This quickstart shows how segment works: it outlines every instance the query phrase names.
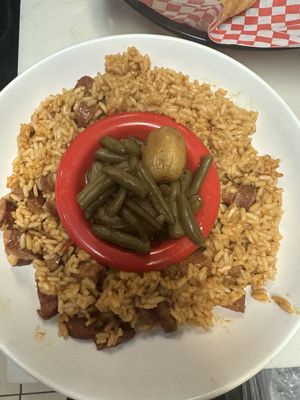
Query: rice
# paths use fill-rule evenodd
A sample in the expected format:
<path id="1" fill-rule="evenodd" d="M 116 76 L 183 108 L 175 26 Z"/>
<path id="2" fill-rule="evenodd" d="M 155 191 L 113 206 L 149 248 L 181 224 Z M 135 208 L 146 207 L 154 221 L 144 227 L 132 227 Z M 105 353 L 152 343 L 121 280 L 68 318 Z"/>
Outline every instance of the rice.
<path id="1" fill-rule="evenodd" d="M 126 323 L 137 329 L 139 309 L 152 310 L 165 300 L 170 306 L 170 312 L 180 326 L 187 324 L 208 329 L 213 326 L 213 308 L 218 305 L 229 307 L 244 296 L 246 287 L 251 285 L 253 298 L 267 302 L 269 298 L 263 287 L 276 276 L 276 257 L 281 237 L 278 229 L 281 216 L 282 190 L 277 186 L 279 161 L 268 155 L 260 156 L 251 144 L 251 137 L 256 129 L 257 113 L 240 108 L 231 101 L 223 89 L 213 90 L 210 85 L 188 80 L 188 76 L 167 68 L 151 68 L 149 56 L 140 54 L 136 48 L 130 48 L 123 54 L 106 56 L 105 72 L 96 76 L 90 93 L 86 94 L 83 87 L 63 91 L 59 94 L 50 96 L 40 104 L 33 114 L 30 123 L 22 124 L 18 140 L 18 155 L 13 164 L 13 175 L 8 178 L 7 185 L 12 191 L 17 187 L 22 188 L 24 199 L 13 193 L 9 197 L 18 206 L 14 213 L 15 227 L 22 232 L 22 246 L 36 254 L 34 261 L 35 277 L 40 291 L 46 294 L 58 296 L 59 323 L 59 336 L 68 337 L 66 323 L 74 316 L 85 317 L 87 326 L 95 323 L 95 313 L 99 311 L 106 320 L 97 334 L 96 341 L 100 348 L 117 345 L 123 333 L 121 324 Z M 253 185 L 257 190 L 255 203 L 248 209 L 238 207 L 236 203 L 227 205 L 222 201 L 216 223 L 205 243 L 203 252 L 209 261 L 208 265 L 197 265 L 192 262 L 171 266 L 165 270 L 145 273 L 129 273 L 105 268 L 100 289 L 89 279 L 78 279 L 80 263 L 90 260 L 90 256 L 72 244 L 59 221 L 46 210 L 39 214 L 29 211 L 26 200 L 32 193 L 36 198 L 41 188 L 41 178 L 56 172 L 62 155 L 72 141 L 82 129 L 78 127 L 74 119 L 76 109 L 83 100 L 90 106 L 97 106 L 97 110 L 90 124 L 106 115 L 127 111 L 148 111 L 166 115 L 191 129 L 205 144 L 214 156 L 223 190 L 234 195 L 240 185 Z M 60 266 L 52 273 L 46 263 L 57 255 L 61 256 Z M 289 305 L 277 297 L 272 297 L 274 301 L 290 312 Z M 44 197 L 49 200 L 54 196 L 53 192 L 43 192 Z"/>

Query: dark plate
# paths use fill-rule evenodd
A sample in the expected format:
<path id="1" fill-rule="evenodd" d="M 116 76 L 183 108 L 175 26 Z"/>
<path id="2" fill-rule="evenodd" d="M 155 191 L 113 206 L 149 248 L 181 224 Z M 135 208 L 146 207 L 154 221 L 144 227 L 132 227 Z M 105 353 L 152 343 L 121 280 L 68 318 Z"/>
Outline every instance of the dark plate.
<path id="1" fill-rule="evenodd" d="M 210 40 L 207 33 L 193 28 L 185 24 L 179 23 L 172 20 L 160 14 L 154 10 L 142 3 L 138 0 L 124 0 L 125 2 L 136 10 L 141 14 L 146 17 L 153 22 L 175 34 L 180 37 L 205 45 L 212 47 L 218 48 L 223 47 L 247 50 L 258 50 L 262 51 L 264 50 L 273 51 L 293 49 L 291 47 L 279 48 L 281 47 L 272 48 L 250 47 L 246 46 L 221 44 L 216 43 Z"/>

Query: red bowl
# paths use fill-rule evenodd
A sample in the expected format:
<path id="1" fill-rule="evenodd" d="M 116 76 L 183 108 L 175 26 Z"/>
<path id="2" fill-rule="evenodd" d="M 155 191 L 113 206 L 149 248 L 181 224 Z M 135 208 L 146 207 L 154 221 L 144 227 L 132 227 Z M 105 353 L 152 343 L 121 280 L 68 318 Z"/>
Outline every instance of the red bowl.
<path id="1" fill-rule="evenodd" d="M 153 245 L 149 254 L 145 255 L 140 255 L 97 238 L 90 229 L 90 223 L 86 220 L 82 211 L 76 201 L 76 195 L 83 189 L 85 182 L 85 174 L 92 164 L 94 154 L 100 146 L 99 141 L 102 136 L 110 135 L 120 139 L 132 135 L 145 139 L 151 130 L 164 126 L 174 127 L 181 133 L 185 140 L 187 149 L 187 167 L 193 171 L 197 169 L 200 160 L 203 155 L 209 154 L 208 150 L 200 140 L 189 130 L 168 117 L 156 114 L 144 112 L 128 112 L 109 116 L 99 121 L 82 132 L 77 137 L 71 144 L 62 157 L 57 174 L 55 192 L 58 212 L 63 225 L 72 240 L 81 248 L 102 264 L 106 265 L 119 270 L 139 272 L 143 271 L 160 270 L 185 258 L 193 253 L 198 247 L 186 237 L 178 240 L 167 240 L 157 245 Z M 216 220 L 220 203 L 220 184 L 216 168 L 213 163 L 208 173 L 199 193 L 203 200 L 204 205 L 196 215 L 196 217 L 204 237 L 208 235 Z"/>

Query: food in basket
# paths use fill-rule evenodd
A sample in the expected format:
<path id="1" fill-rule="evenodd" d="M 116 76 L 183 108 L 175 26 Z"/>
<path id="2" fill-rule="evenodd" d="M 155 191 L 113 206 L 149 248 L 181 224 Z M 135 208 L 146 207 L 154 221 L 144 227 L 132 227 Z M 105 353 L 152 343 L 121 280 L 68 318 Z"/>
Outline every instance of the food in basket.
<path id="1" fill-rule="evenodd" d="M 252 6 L 253 6 L 256 1 L 257 0 L 221 0 L 221 5 L 222 3 L 223 8 L 221 16 L 221 21 L 219 22 L 223 22 L 228 19 L 237 15 L 246 10 Z"/>
<path id="2" fill-rule="evenodd" d="M 245 288 L 250 285 L 253 290 L 262 289 L 276 275 L 276 256 L 281 238 L 279 230 L 282 190 L 278 187 L 279 161 L 268 155 L 259 155 L 251 143 L 251 136 L 256 130 L 257 113 L 243 109 L 234 104 L 223 89 L 213 89 L 209 84 L 192 81 L 182 73 L 166 68 L 151 68 L 149 56 L 140 54 L 135 48 L 129 48 L 126 53 L 106 56 L 105 73 L 99 73 L 94 78 L 85 76 L 72 88 L 44 100 L 33 114 L 29 123 L 22 125 L 18 139 L 18 154 L 13 164 L 13 172 L 6 182 L 10 192 L 2 198 L 0 219 L 9 262 L 13 265 L 33 264 L 40 303 L 40 316 L 45 319 L 58 315 L 59 336 L 94 340 L 98 349 L 115 346 L 131 338 L 138 332 L 160 327 L 168 334 L 185 325 L 199 326 L 205 329 L 214 327 L 214 306 L 223 306 L 243 313 L 245 309 Z M 73 139 L 86 127 L 103 117 L 125 111 L 148 111 L 166 115 L 190 129 L 202 140 L 213 155 L 222 185 L 222 201 L 216 223 L 206 240 L 192 256 L 163 270 L 144 273 L 131 273 L 113 270 L 95 261 L 71 241 L 59 220 L 55 204 L 54 185 L 58 166 L 62 156 Z"/>

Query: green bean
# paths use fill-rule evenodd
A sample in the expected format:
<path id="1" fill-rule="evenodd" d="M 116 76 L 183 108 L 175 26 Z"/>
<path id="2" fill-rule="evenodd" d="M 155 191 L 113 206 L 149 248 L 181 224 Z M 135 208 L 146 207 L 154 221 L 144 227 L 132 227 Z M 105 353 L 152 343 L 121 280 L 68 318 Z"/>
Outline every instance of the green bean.
<path id="1" fill-rule="evenodd" d="M 186 193 L 190 186 L 193 180 L 193 175 L 191 171 L 189 170 L 185 170 L 185 171 L 181 177 L 180 179 L 181 187 L 182 192 Z"/>
<path id="2" fill-rule="evenodd" d="M 170 186 L 166 184 L 162 184 L 158 186 L 160 187 L 159 188 L 161 192 L 164 196 L 168 196 L 170 193 Z"/>
<path id="3" fill-rule="evenodd" d="M 171 211 L 174 217 L 174 223 L 168 225 L 168 230 L 169 236 L 175 239 L 178 239 L 184 236 L 184 232 L 179 216 L 178 208 L 177 203 L 177 198 L 180 192 L 180 184 L 178 180 L 177 181 L 173 181 L 170 186 L 169 205 Z"/>
<path id="4" fill-rule="evenodd" d="M 105 148 L 101 148 L 96 151 L 95 156 L 96 159 L 103 162 L 112 163 L 112 164 L 121 162 L 127 159 L 127 156 L 125 155 L 121 155 L 113 152 Z"/>
<path id="5" fill-rule="evenodd" d="M 141 156 L 142 148 L 141 150 L 141 145 L 139 145 L 136 141 L 131 138 L 126 138 L 128 139 L 124 139 L 122 142 L 128 154 L 132 155 Z"/>
<path id="6" fill-rule="evenodd" d="M 173 181 L 170 185 L 170 188 L 169 203 L 171 203 L 175 202 L 177 197 L 180 192 L 180 185 L 178 180 L 175 180 L 177 181 Z"/>
<path id="7" fill-rule="evenodd" d="M 85 187 L 77 196 L 77 201 L 79 205 L 82 209 L 86 209 L 89 206 L 103 193 L 109 188 L 114 185 L 114 181 L 112 180 L 108 177 L 104 177 L 104 179 L 101 174 L 100 176 L 98 176 Z M 83 195 L 80 198 L 79 195 Z"/>
<path id="8" fill-rule="evenodd" d="M 158 214 L 160 216 L 164 216 L 164 222 L 166 219 L 166 217 L 164 209 L 162 207 L 160 202 L 158 201 L 157 196 L 154 195 L 153 192 L 150 192 L 148 195 L 148 197 L 150 201 L 151 204 Z"/>
<path id="9" fill-rule="evenodd" d="M 102 181 L 104 181 L 105 177 L 105 175 L 101 173 L 100 174 L 88 183 L 86 185 L 76 196 L 77 200 L 80 200 L 87 196 L 90 191 L 93 190 L 94 186 L 98 186 L 101 185 Z"/>
<path id="10" fill-rule="evenodd" d="M 141 161 L 139 163 L 139 173 L 147 183 L 151 189 L 152 192 L 156 197 L 161 206 L 164 211 L 164 215 L 166 216 L 166 220 L 170 223 L 174 223 L 174 219 L 172 214 L 169 209 L 169 208 L 158 187 L 156 183 L 150 173 Z"/>
<path id="11" fill-rule="evenodd" d="M 201 209 L 203 205 L 203 201 L 199 195 L 194 195 L 188 199 L 191 209 L 194 214 L 196 213 Z"/>
<path id="12" fill-rule="evenodd" d="M 157 213 L 150 203 L 147 199 L 141 199 L 137 197 L 133 197 L 132 200 L 146 212 L 151 215 L 151 216 L 155 218 L 157 217 Z"/>
<path id="13" fill-rule="evenodd" d="M 107 136 L 103 136 L 100 141 L 101 144 L 111 151 L 118 154 L 126 154 L 126 149 L 122 142 L 108 135 Z"/>
<path id="14" fill-rule="evenodd" d="M 101 173 L 102 165 L 102 163 L 98 161 L 97 161 L 93 163 L 90 169 L 87 173 L 87 178 L 86 176 L 87 183 L 94 179 L 95 177 Z"/>
<path id="15" fill-rule="evenodd" d="M 170 202 L 170 208 L 174 216 L 175 221 L 174 224 L 169 224 L 168 227 L 168 233 L 170 237 L 175 239 L 179 239 L 183 237 L 185 233 L 182 226 L 179 215 L 178 207 L 176 199 L 174 201 Z"/>
<path id="16" fill-rule="evenodd" d="M 136 169 L 138 162 L 138 157 L 136 155 L 132 155 L 129 159 L 128 164 L 129 164 L 129 168 L 132 173 L 134 173 Z"/>
<path id="17" fill-rule="evenodd" d="M 116 215 L 121 208 L 123 204 L 126 197 L 127 191 L 125 188 L 121 187 L 120 187 L 117 192 L 115 197 L 111 202 L 109 205 L 106 210 L 108 216 L 112 216 Z"/>
<path id="18" fill-rule="evenodd" d="M 104 167 L 103 172 L 107 174 L 111 179 L 131 192 L 142 198 L 145 198 L 148 192 L 148 190 L 140 179 L 131 174 L 127 173 L 126 171 L 122 171 L 116 168 L 112 167 Z"/>
<path id="19" fill-rule="evenodd" d="M 115 244 L 119 246 L 133 250 L 138 253 L 145 254 L 149 253 L 150 249 L 150 242 L 148 241 L 143 242 L 143 241 L 139 239 L 132 235 L 100 225 L 93 225 L 92 230 L 98 237 L 107 241 Z"/>
<path id="20" fill-rule="evenodd" d="M 95 221 L 99 223 L 110 227 L 114 229 L 120 229 L 118 230 L 126 229 L 127 226 L 128 228 L 128 224 L 124 219 L 117 215 L 113 216 L 108 216 L 104 207 L 99 207 L 95 213 L 94 212 L 93 218 Z"/>
<path id="21" fill-rule="evenodd" d="M 128 136 L 128 139 L 130 139 L 134 141 L 134 142 L 140 146 L 143 146 L 144 145 L 144 141 L 143 140 L 138 138 L 139 137 L 132 136 Z"/>
<path id="22" fill-rule="evenodd" d="M 141 225 L 140 221 L 136 216 L 130 209 L 125 206 L 125 207 L 122 208 L 120 212 L 121 215 L 127 223 L 133 227 L 140 237 L 142 241 L 146 241 L 148 240 L 148 236 L 146 231 L 145 231 L 143 226 Z"/>
<path id="23" fill-rule="evenodd" d="M 90 219 L 96 210 L 106 202 L 112 195 L 115 191 L 116 190 L 116 186 L 112 186 L 99 196 L 99 198 L 93 202 L 90 206 L 85 209 L 85 217 L 88 219 Z"/>
<path id="24" fill-rule="evenodd" d="M 186 235 L 187 235 L 194 244 L 199 245 L 203 244 L 204 240 L 202 235 L 198 224 L 190 207 L 189 203 L 185 194 L 181 192 L 178 196 L 178 209 L 181 222 Z"/>
<path id="25" fill-rule="evenodd" d="M 125 203 L 126 207 L 127 205 L 129 209 L 136 213 L 139 217 L 150 225 L 157 230 L 159 230 L 161 229 L 161 225 L 157 222 L 155 218 L 154 218 L 147 212 L 137 204 L 133 201 L 130 199 L 126 198 Z"/>
<path id="26" fill-rule="evenodd" d="M 129 172 L 130 171 L 129 160 L 126 160 L 118 163 L 114 163 L 114 168 L 117 168 L 123 171 Z M 106 167 L 111 168 L 111 166 L 112 165 L 108 164 L 103 165 Z"/>
<path id="27" fill-rule="evenodd" d="M 190 197 L 198 193 L 203 182 L 206 176 L 213 161 L 213 157 L 211 155 L 207 155 L 202 157 L 200 165 L 194 176 L 194 177 L 187 194 L 189 198 Z"/>

